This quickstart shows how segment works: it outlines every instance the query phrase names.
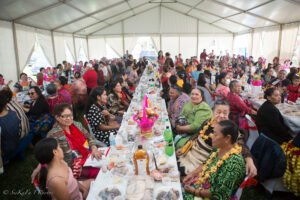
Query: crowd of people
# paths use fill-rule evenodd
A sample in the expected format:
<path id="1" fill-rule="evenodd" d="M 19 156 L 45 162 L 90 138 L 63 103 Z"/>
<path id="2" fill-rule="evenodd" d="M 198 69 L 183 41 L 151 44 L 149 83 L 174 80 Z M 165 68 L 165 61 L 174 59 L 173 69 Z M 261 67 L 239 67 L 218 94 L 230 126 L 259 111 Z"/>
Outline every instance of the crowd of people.
<path id="1" fill-rule="evenodd" d="M 256 122 L 259 133 L 284 155 L 285 152 L 291 152 L 284 159 L 295 159 L 290 149 L 300 148 L 300 137 L 285 124 L 281 113 L 275 105 L 285 101 L 290 102 L 300 102 L 299 68 L 285 67 L 292 64 L 287 62 L 280 66 L 279 58 L 275 57 L 272 63 L 266 64 L 266 60 L 260 57 L 256 63 L 252 57 L 236 56 L 216 56 L 213 50 L 210 54 L 203 50 L 198 61 L 197 56 L 183 60 L 181 54 L 176 55 L 174 61 L 169 53 L 158 52 L 157 61 L 162 89 L 160 95 L 165 99 L 174 137 L 178 165 L 185 191 L 184 198 L 191 199 L 198 197 L 217 199 L 228 199 L 235 192 L 246 176 L 251 178 L 255 177 L 260 181 L 277 177 L 289 177 L 284 183 L 295 195 L 300 195 L 300 187 L 293 186 L 298 179 L 291 180 L 292 174 L 300 168 L 296 163 L 286 162 L 297 170 L 288 170 L 284 162 L 284 167 L 268 166 L 268 170 L 277 173 L 267 173 L 263 156 L 257 156 L 257 151 L 264 155 L 262 149 L 271 148 L 261 141 L 257 143 L 254 150 L 248 148 L 246 144 L 249 134 L 246 121 L 246 115 L 250 115 Z M 102 145 L 110 146 L 109 136 L 117 133 L 140 78 L 148 63 L 146 58 L 136 60 L 127 52 L 122 58 L 93 60 L 84 63 L 81 61 L 73 65 L 65 61 L 53 68 L 41 68 L 35 81 L 24 73 L 20 73 L 20 80 L 12 86 L 10 82 L 5 83 L 4 77 L 0 74 L 0 115 L 1 137 L 1 155 L 4 165 L 17 157 L 24 159 L 26 148 L 35 148 L 35 156 L 40 164 L 32 172 L 32 182 L 38 180 L 45 198 L 66 199 L 64 198 L 81 199 L 86 197 L 91 180 L 97 176 L 100 168 L 84 167 L 84 163 L 90 154 L 96 159 L 101 159 L 101 154 L 96 148 Z M 241 95 L 253 81 L 260 81 L 264 87 L 266 101 L 259 109 L 255 108 L 248 99 L 244 99 Z M 15 97 L 19 92 L 27 92 L 30 99 L 20 104 Z M 84 117 L 91 128 L 88 132 L 81 123 L 73 120 Z M 282 159 L 275 156 L 274 161 Z"/>

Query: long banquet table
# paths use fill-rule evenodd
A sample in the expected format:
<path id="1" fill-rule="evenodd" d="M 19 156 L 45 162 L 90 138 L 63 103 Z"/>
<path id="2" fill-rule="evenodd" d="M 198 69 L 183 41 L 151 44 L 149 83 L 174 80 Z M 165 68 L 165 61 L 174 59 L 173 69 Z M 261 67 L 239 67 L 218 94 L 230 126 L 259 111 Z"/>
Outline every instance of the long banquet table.
<path id="1" fill-rule="evenodd" d="M 138 144 L 142 144 L 147 151 L 150 157 L 150 171 L 155 169 L 154 156 L 155 158 L 159 169 L 166 167 L 170 169 L 169 173 L 164 174 L 162 181 L 154 181 L 153 194 L 152 199 L 156 199 L 157 194 L 161 191 L 169 191 L 171 188 L 177 190 L 179 195 L 178 199 L 182 199 L 182 194 L 175 152 L 175 148 L 173 155 L 169 157 L 164 156 L 164 146 L 162 134 L 166 126 L 171 127 L 168 117 L 165 101 L 159 96 L 160 89 L 154 86 L 154 83 L 150 81 L 155 79 L 156 72 L 148 73 L 147 68 L 145 71 L 141 78 L 130 105 L 126 113 L 124 114 L 121 126 L 118 132 L 118 136 L 122 136 L 124 149 L 118 150 L 113 147 L 108 149 L 107 156 L 100 161 L 99 164 L 102 168 L 94 182 L 92 182 L 88 197 L 86 198 L 89 200 L 102 199 L 98 194 L 106 188 L 116 188 L 121 192 L 121 196 L 115 199 L 128 199 L 126 193 L 128 182 L 134 178 L 134 166 L 132 160 L 133 154 L 136 149 Z M 133 115 L 142 108 L 142 97 L 146 94 L 159 115 L 158 119 L 155 124 L 153 130 L 154 134 L 152 138 L 147 140 L 143 139 L 139 134 L 140 130 L 136 123 L 132 121 Z M 113 170 L 107 170 L 108 163 L 113 162 L 126 162 L 128 170 L 127 174 L 123 176 L 114 175 Z M 160 157 L 167 158 L 166 163 L 160 165 Z M 135 142 L 127 141 L 129 138 L 134 139 Z"/>

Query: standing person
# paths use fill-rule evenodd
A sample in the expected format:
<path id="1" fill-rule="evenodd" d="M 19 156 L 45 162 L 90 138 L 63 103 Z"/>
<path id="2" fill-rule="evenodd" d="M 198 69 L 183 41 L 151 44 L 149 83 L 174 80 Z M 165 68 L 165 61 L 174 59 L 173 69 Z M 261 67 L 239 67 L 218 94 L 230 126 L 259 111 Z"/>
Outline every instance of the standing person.
<path id="1" fill-rule="evenodd" d="M 84 73 L 83 78 L 85 81 L 87 86 L 87 90 L 88 94 L 90 93 L 92 89 L 98 86 L 98 76 L 97 71 L 93 68 L 91 64 L 88 64 L 87 71 Z"/>
<path id="2" fill-rule="evenodd" d="M 206 49 L 203 49 L 203 51 L 200 55 L 200 60 L 205 61 L 206 61 L 207 57 Z"/>
<path id="3" fill-rule="evenodd" d="M 81 200 L 87 196 L 91 180 L 88 180 L 79 182 L 73 177 L 72 171 L 64 160 L 64 155 L 62 149 L 56 140 L 52 138 L 46 138 L 39 142 L 36 146 L 34 152 L 36 158 L 42 166 L 39 177 L 40 187 L 42 191 L 42 199 L 64 199 Z"/>

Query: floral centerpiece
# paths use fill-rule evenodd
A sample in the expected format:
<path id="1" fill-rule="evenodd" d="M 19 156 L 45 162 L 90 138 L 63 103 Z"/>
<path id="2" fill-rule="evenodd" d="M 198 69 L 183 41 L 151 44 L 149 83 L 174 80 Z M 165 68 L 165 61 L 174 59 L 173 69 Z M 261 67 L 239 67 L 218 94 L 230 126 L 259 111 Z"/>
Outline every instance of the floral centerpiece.
<path id="1" fill-rule="evenodd" d="M 151 101 L 149 100 L 147 95 L 144 96 L 142 111 L 141 109 L 137 114 L 136 113 L 133 117 L 133 120 L 138 124 L 141 130 L 141 135 L 145 137 L 146 138 L 151 138 L 152 136 L 152 129 L 154 125 L 154 124 L 158 118 L 158 115 L 154 109 L 152 108 Z"/>
<path id="2" fill-rule="evenodd" d="M 251 80 L 251 90 L 253 95 L 255 96 L 259 95 L 259 94 L 262 90 L 262 88 L 263 80 L 261 80 L 261 76 L 258 74 L 254 74 L 253 78 Z"/>

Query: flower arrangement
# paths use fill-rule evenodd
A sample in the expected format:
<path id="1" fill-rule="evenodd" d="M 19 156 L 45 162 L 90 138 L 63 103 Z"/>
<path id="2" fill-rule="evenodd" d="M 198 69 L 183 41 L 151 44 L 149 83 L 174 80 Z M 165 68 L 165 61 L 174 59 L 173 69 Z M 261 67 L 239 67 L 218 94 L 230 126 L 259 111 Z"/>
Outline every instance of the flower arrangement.
<path id="1" fill-rule="evenodd" d="M 138 113 L 133 116 L 133 120 L 138 124 L 141 130 L 141 134 L 148 138 L 152 137 L 152 129 L 154 124 L 158 118 L 158 114 L 156 112 L 151 106 L 152 103 L 151 102 L 145 94 L 143 102 L 143 108 Z"/>
<path id="2" fill-rule="evenodd" d="M 259 74 L 255 74 L 251 80 L 251 84 L 254 86 L 262 86 L 263 82 L 263 80 L 261 80 L 261 76 Z"/>

